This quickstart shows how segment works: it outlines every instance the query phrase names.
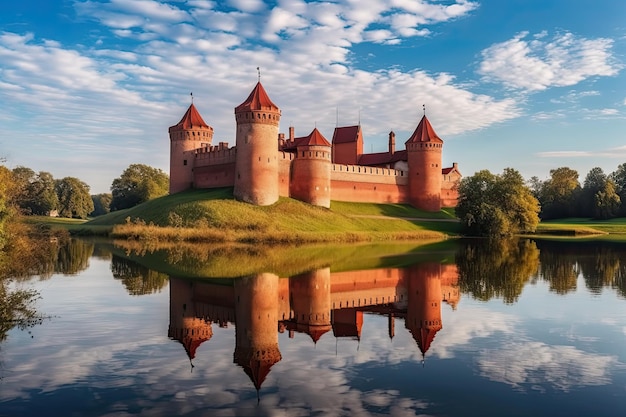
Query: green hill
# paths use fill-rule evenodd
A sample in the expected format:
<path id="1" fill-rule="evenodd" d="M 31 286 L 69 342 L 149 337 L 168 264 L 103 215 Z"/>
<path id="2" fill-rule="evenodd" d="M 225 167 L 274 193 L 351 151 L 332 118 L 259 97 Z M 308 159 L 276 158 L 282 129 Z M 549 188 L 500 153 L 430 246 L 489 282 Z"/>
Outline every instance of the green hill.
<path id="1" fill-rule="evenodd" d="M 406 205 L 333 202 L 330 209 L 313 206 L 293 199 L 283 198 L 273 205 L 261 207 L 233 200 L 232 188 L 208 190 L 192 190 L 155 199 L 132 208 L 113 212 L 85 223 L 72 231 L 82 234 L 107 234 L 112 237 L 151 241 L 173 241 L 177 240 L 196 241 L 293 243 L 331 241 L 335 242 L 443 238 L 458 233 L 458 223 L 454 222 L 450 211 L 431 213 L 418 210 Z"/>

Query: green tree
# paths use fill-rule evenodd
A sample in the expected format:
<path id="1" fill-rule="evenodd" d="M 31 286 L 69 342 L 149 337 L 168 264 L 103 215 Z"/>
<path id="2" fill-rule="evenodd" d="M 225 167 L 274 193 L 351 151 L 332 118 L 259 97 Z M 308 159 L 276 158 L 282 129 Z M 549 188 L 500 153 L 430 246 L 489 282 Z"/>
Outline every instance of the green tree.
<path id="1" fill-rule="evenodd" d="M 110 206 L 112 212 L 113 211 L 133 207 L 139 204 L 158 197 L 163 196 L 168 194 L 169 186 L 169 178 L 167 174 L 161 170 L 142 164 L 132 164 L 122 173 L 121 177 L 114 179 L 111 187 L 112 199 Z"/>
<path id="2" fill-rule="evenodd" d="M 106 214 L 110 212 L 110 206 L 112 199 L 112 195 L 109 193 L 102 193 L 91 196 L 94 206 L 94 211 L 89 215 L 94 217 Z"/>
<path id="3" fill-rule="evenodd" d="M 539 222 L 539 204 L 529 188 L 524 184 L 524 180 L 517 170 L 506 168 L 501 175 L 495 175 L 486 170 L 480 171 L 472 176 L 463 178 L 459 186 L 459 201 L 456 212 L 462 223 L 465 233 L 470 235 L 496 237 L 521 233 L 534 232 Z"/>
<path id="4" fill-rule="evenodd" d="M 585 217 L 594 217 L 596 210 L 596 195 L 605 188 L 605 184 L 608 178 L 601 168 L 595 167 L 590 170 L 585 178 L 580 198 L 580 208 L 581 210 L 580 214 Z"/>
<path id="5" fill-rule="evenodd" d="M 55 187 L 55 181 L 53 177 L 50 173 L 41 170 L 30 184 L 27 191 L 28 197 L 27 207 L 32 214 L 39 215 L 47 215 L 52 211 L 57 209 L 59 202 Z"/>
<path id="6" fill-rule="evenodd" d="M 609 219 L 617 216 L 621 203 L 619 195 L 615 191 L 615 186 L 612 180 L 607 179 L 602 189 L 596 193 L 595 198 L 594 217 L 600 219 Z"/>
<path id="7" fill-rule="evenodd" d="M 77 178 L 73 177 L 67 177 L 56 181 L 56 190 L 59 201 L 59 216 L 70 218 L 80 218 L 85 219 L 94 209 L 93 202 L 89 193 L 89 186 L 85 183 Z"/>
<path id="8" fill-rule="evenodd" d="M 576 201 L 579 196 L 580 190 L 580 184 L 578 180 L 579 175 L 578 172 L 567 167 L 561 167 L 550 171 L 551 178 L 543 183 L 538 197 L 541 207 L 541 219 L 549 219 L 570 217 L 576 214 L 575 208 Z"/>
<path id="9" fill-rule="evenodd" d="M 620 164 L 614 172 L 610 174 L 609 178 L 614 182 L 615 186 L 615 192 L 619 195 L 621 202 L 620 209 L 618 213 L 619 216 L 626 216 L 626 204 L 624 203 L 626 200 L 626 163 L 622 163 L 624 164 Z"/>
<path id="10" fill-rule="evenodd" d="M 12 170 L 13 175 L 14 193 L 14 202 L 23 214 L 32 214 L 29 207 L 30 199 L 29 190 L 31 182 L 35 181 L 35 173 L 32 169 L 22 166 L 18 166 Z"/>
<path id="11" fill-rule="evenodd" d="M 15 181 L 14 174 L 4 166 L 0 166 L 0 251 L 3 250 L 8 239 L 7 223 L 8 223 L 14 214 L 14 210 L 12 206 L 12 202 L 15 191 Z"/>

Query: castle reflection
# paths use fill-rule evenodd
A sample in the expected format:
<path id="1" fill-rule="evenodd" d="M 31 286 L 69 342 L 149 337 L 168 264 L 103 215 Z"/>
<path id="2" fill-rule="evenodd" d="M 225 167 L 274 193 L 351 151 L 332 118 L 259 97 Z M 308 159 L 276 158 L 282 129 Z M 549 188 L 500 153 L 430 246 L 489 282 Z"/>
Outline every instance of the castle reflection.
<path id="1" fill-rule="evenodd" d="M 197 348 L 213 336 L 212 325 L 226 327 L 231 323 L 235 325 L 235 340 L 234 363 L 242 367 L 258 391 L 274 364 L 282 359 L 277 334 L 288 332 L 290 339 L 297 333 L 309 334 L 313 344 L 330 331 L 334 337 L 361 340 L 364 313 L 389 316 L 388 329 L 390 339 L 395 335 L 395 318 L 402 319 L 424 357 L 432 343 L 437 332 L 442 329 L 441 304 L 445 302 L 455 309 L 460 297 L 457 266 L 434 263 L 421 263 L 409 267 L 341 272 L 331 272 L 328 267 L 284 279 L 272 273 L 264 273 L 249 277 L 224 281 L 210 280 L 190 280 L 170 277 L 170 322 L 168 336 L 180 342 L 184 347 L 190 360 L 195 357 Z"/>

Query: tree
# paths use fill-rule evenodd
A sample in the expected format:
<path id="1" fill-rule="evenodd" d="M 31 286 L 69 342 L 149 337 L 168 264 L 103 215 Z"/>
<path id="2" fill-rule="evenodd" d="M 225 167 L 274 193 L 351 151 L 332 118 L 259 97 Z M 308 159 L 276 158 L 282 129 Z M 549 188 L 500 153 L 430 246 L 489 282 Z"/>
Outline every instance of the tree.
<path id="1" fill-rule="evenodd" d="M 12 202 L 16 187 L 14 174 L 9 169 L 4 166 L 0 166 L 0 251 L 3 250 L 8 238 L 7 225 L 14 213 Z"/>
<path id="2" fill-rule="evenodd" d="M 620 197 L 615 191 L 615 186 L 612 180 L 606 180 L 603 188 L 595 194 L 595 204 L 594 217 L 600 219 L 607 219 L 616 217 L 621 203 Z"/>
<path id="3" fill-rule="evenodd" d="M 506 168 L 501 175 L 495 175 L 486 170 L 480 171 L 474 175 L 462 179 L 459 186 L 459 201 L 456 212 L 461 221 L 466 233 L 475 236 L 487 236 L 491 237 L 504 236 L 520 233 L 534 232 L 539 222 L 539 203 L 530 190 L 524 183 L 522 176 L 514 169 Z"/>
<path id="4" fill-rule="evenodd" d="M 615 191 L 619 196 L 622 203 L 618 215 L 622 216 L 626 216 L 626 204 L 623 203 L 626 201 L 626 163 L 622 163 L 624 164 L 620 164 L 614 172 L 610 174 L 609 178 L 614 182 L 615 186 Z"/>
<path id="5" fill-rule="evenodd" d="M 538 197 L 541 207 L 541 219 L 548 219 L 570 217 L 575 215 L 576 200 L 580 192 L 580 185 L 578 179 L 578 172 L 567 167 L 561 167 L 550 171 L 551 178 L 543 183 Z"/>
<path id="6" fill-rule="evenodd" d="M 604 189 L 607 177 L 601 168 L 597 167 L 591 169 L 585 178 L 580 200 L 581 210 L 581 215 L 585 217 L 594 217 L 596 210 L 596 194 Z"/>
<path id="7" fill-rule="evenodd" d="M 169 178 L 167 174 L 161 170 L 142 164 L 132 164 L 122 173 L 121 177 L 114 179 L 111 187 L 112 197 L 111 206 L 111 211 L 133 207 L 139 204 L 158 197 L 163 196 L 168 194 L 169 184 Z"/>
<path id="8" fill-rule="evenodd" d="M 112 199 L 112 195 L 109 193 L 102 193 L 94 195 L 91 196 L 94 206 L 94 211 L 89 215 L 94 217 L 106 214 L 110 212 L 110 206 Z"/>
<path id="9" fill-rule="evenodd" d="M 31 214 L 29 207 L 30 197 L 28 193 L 31 182 L 35 180 L 35 173 L 32 169 L 22 166 L 18 166 L 12 170 L 13 178 L 13 182 L 15 186 L 14 199 L 15 203 L 20 209 L 23 214 Z"/>
<path id="10" fill-rule="evenodd" d="M 93 202 L 89 193 L 89 186 L 85 183 L 77 178 L 71 177 L 67 177 L 56 181 L 56 190 L 59 201 L 59 217 L 78 218 L 86 219 L 89 213 L 93 212 L 94 209 Z"/>
<path id="11" fill-rule="evenodd" d="M 50 173 L 41 170 L 30 184 L 27 191 L 28 197 L 27 206 L 32 214 L 41 215 L 47 215 L 52 211 L 57 209 L 59 202 L 55 187 L 55 181 L 53 177 Z"/>

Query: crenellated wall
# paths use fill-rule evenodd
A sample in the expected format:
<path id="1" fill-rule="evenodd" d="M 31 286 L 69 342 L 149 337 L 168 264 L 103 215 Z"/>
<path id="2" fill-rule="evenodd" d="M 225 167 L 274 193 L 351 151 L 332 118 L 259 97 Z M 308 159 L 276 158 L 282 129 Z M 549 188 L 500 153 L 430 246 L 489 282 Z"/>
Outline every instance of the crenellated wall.
<path id="1" fill-rule="evenodd" d="M 408 202 L 408 180 L 406 172 L 392 169 L 353 165 L 348 165 L 332 164 L 331 169 L 331 200 L 342 201 L 362 202 L 385 203 L 403 203 Z"/>

